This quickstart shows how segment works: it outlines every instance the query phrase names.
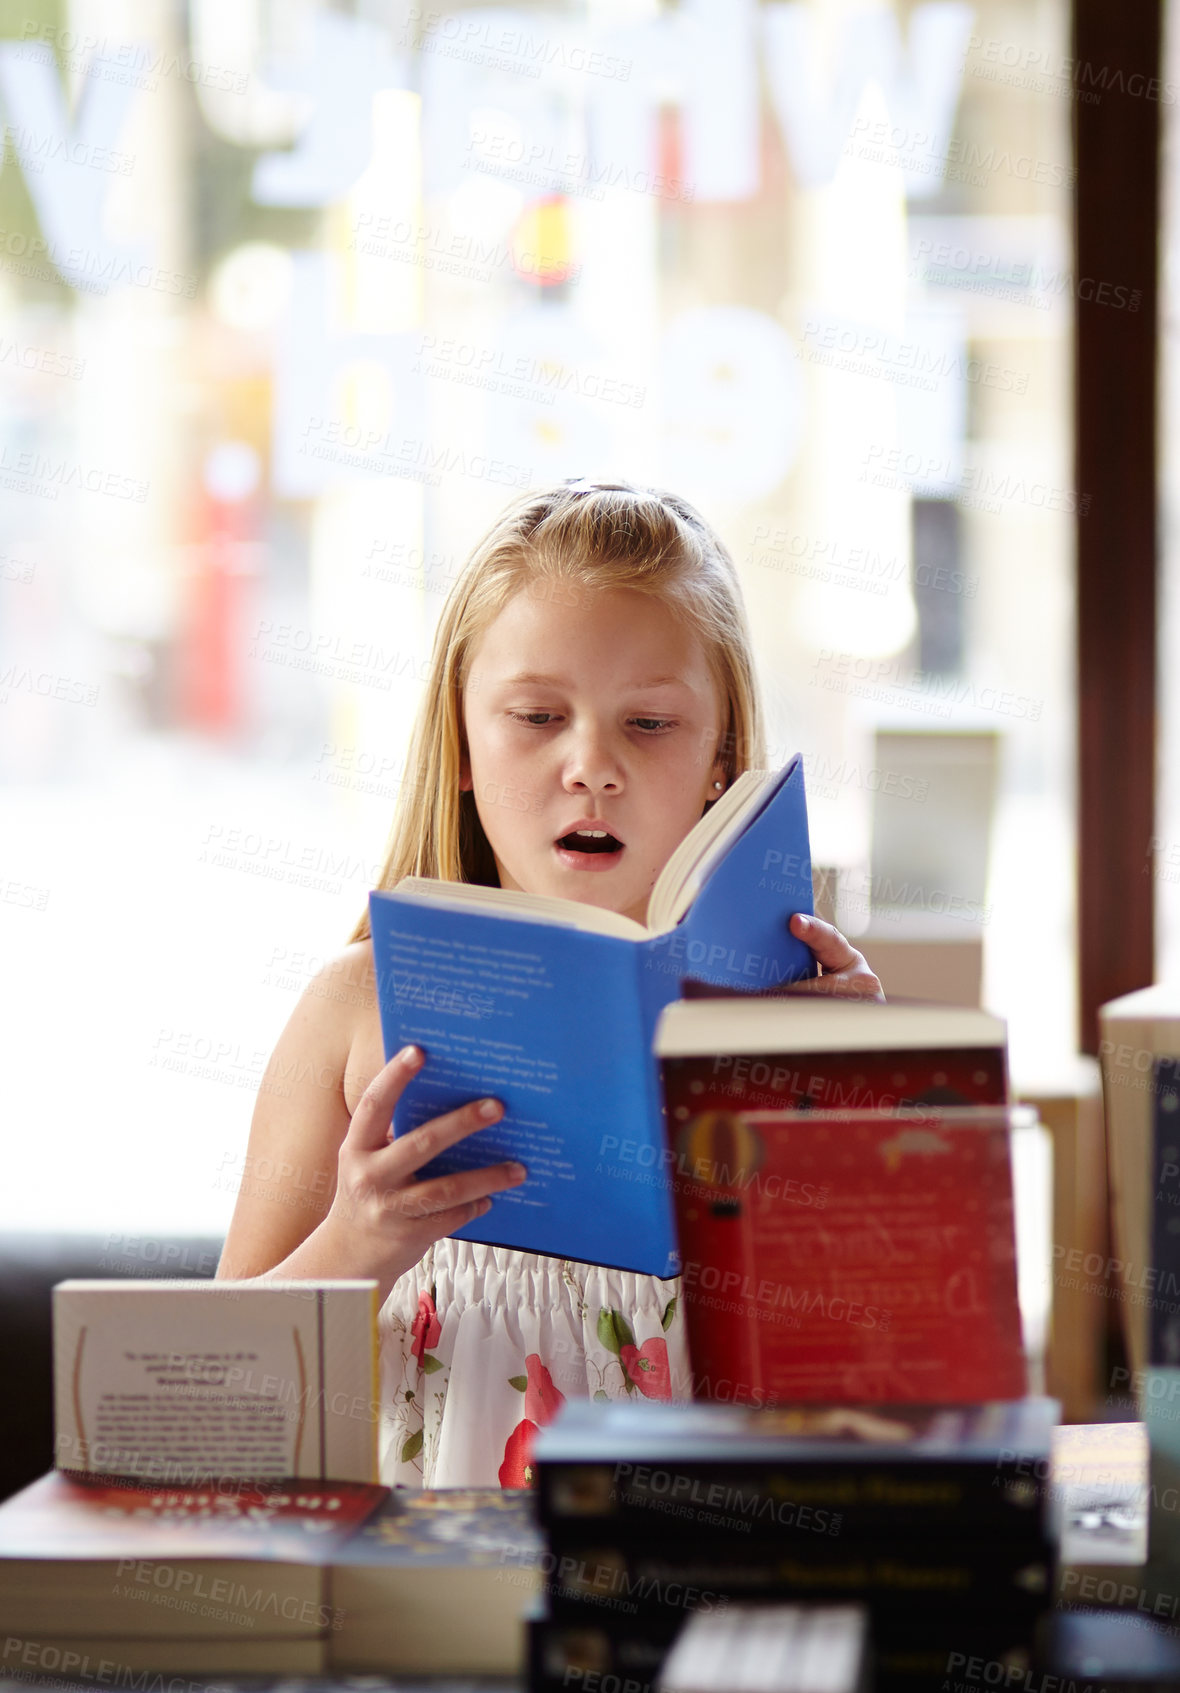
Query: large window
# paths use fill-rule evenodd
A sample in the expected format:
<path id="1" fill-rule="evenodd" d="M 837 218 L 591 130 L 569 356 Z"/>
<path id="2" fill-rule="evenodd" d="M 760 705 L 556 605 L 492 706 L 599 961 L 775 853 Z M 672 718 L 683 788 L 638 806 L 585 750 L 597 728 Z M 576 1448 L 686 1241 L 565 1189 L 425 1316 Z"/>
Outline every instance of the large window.
<path id="1" fill-rule="evenodd" d="M 1064 5 L 594 1 L 564 6 L 333 6 L 308 0 L 92 0 L 29 8 L 0 51 L 8 156 L 0 180 L 0 357 L 3 367 L 0 695 L 6 840 L 3 916 L 8 1060 L 2 1222 L 159 1233 L 223 1227 L 239 1180 L 253 1096 L 270 1048 L 313 968 L 346 940 L 380 860 L 435 618 L 468 548 L 514 491 L 572 476 L 625 475 L 682 491 L 720 527 L 738 562 L 757 644 L 774 761 L 805 751 L 816 861 L 839 869 L 841 921 L 854 933 L 983 939 L 985 1002 L 1008 1017 L 1017 1080 L 1074 1049 L 1071 538 L 1086 501 L 1070 484 L 1068 356 L 1076 280 L 1069 251 L 1071 102 L 1097 96 L 1072 77 Z"/>

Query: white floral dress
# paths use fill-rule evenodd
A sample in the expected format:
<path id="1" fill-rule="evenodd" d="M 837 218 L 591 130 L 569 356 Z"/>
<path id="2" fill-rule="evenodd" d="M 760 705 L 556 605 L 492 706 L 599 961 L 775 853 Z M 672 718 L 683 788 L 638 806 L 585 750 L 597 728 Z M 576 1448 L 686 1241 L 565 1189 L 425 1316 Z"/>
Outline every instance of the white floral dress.
<path id="1" fill-rule="evenodd" d="M 531 1486 L 531 1444 L 539 1427 L 550 1421 L 566 1398 L 688 1399 L 691 1387 L 679 1281 L 446 1238 L 432 1245 L 418 1265 L 397 1280 L 379 1315 L 381 1384 L 380 1479 L 384 1484 L 414 1487 Z"/>

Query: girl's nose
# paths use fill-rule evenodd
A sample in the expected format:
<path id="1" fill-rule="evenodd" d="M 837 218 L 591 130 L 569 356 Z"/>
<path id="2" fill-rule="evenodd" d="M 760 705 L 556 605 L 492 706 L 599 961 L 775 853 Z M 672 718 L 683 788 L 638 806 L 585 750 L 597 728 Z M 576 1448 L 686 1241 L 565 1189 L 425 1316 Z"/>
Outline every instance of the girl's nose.
<path id="1" fill-rule="evenodd" d="M 611 747 L 609 733 L 587 727 L 576 737 L 566 765 L 565 779 L 567 786 L 580 787 L 594 792 L 605 791 L 618 791 L 622 784 L 622 770 L 617 755 Z"/>

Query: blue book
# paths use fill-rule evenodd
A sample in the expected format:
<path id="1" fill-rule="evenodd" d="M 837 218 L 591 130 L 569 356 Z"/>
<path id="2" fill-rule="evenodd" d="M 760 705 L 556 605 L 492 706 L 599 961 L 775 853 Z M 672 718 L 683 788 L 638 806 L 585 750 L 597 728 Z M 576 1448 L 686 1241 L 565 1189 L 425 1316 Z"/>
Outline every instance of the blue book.
<path id="1" fill-rule="evenodd" d="M 687 977 L 719 987 L 761 991 L 815 974 L 812 953 L 789 933 L 789 916 L 814 910 L 802 762 L 798 754 L 782 771 L 746 771 L 685 837 L 653 886 L 645 927 L 624 916 L 578 902 L 426 878 L 405 877 L 394 890 L 370 893 L 372 945 L 386 1058 L 413 1041 L 428 1059 L 401 1095 L 392 1123 L 396 1136 L 478 1097 L 494 1095 L 506 1108 L 501 1121 L 464 1139 L 421 1168 L 419 1179 L 518 1158 L 530 1172 L 524 1184 L 493 1196 L 491 1209 L 453 1237 L 671 1278 L 679 1269 L 658 1064 L 653 1051 L 656 1023 Z"/>

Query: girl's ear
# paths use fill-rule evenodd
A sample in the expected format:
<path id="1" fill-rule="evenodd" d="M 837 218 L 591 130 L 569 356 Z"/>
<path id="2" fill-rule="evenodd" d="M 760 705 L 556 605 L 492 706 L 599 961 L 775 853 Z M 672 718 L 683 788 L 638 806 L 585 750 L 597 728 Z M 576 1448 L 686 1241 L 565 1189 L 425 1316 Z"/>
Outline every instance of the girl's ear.
<path id="1" fill-rule="evenodd" d="M 460 751 L 459 770 L 460 768 L 459 791 L 471 791 L 473 787 L 473 781 L 470 770 L 470 762 L 468 753 L 465 747 Z"/>

